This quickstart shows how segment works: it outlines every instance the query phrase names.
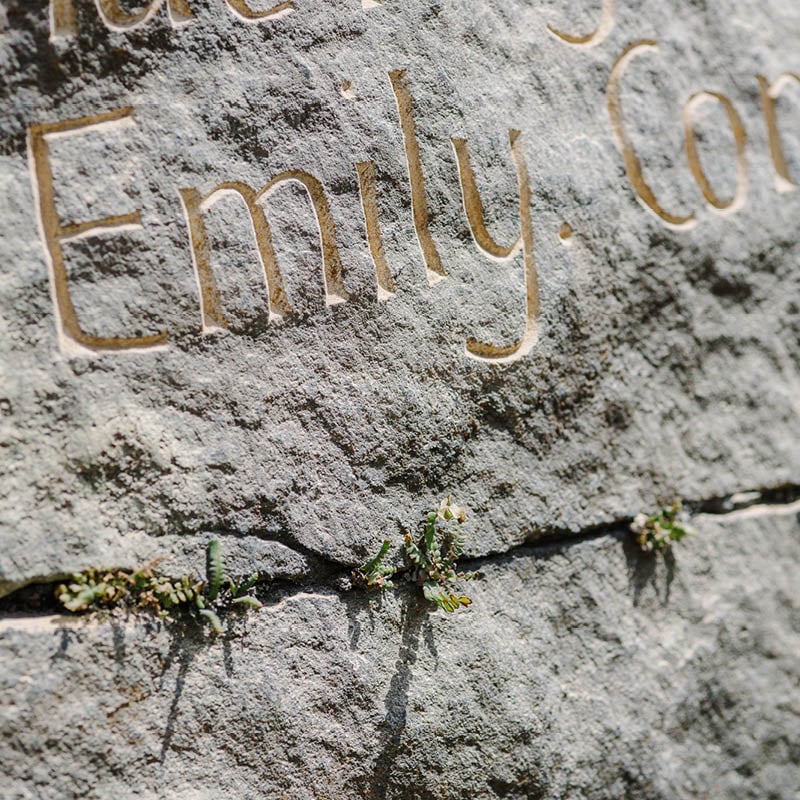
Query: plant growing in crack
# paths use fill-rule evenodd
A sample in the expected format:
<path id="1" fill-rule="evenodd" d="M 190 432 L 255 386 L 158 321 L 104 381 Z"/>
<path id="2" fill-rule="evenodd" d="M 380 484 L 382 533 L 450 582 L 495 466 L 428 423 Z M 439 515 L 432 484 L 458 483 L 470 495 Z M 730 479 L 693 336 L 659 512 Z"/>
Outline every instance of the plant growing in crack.
<path id="1" fill-rule="evenodd" d="M 250 592 L 260 577 L 255 573 L 241 583 L 237 583 L 225 573 L 224 562 L 219 542 L 213 539 L 206 548 L 206 581 L 201 581 L 189 576 L 174 579 L 161 574 L 158 569 L 159 559 L 134 570 L 93 568 L 73 575 L 69 583 L 61 584 L 56 590 L 56 598 L 67 610 L 75 613 L 108 609 L 124 604 L 149 610 L 163 617 L 182 611 L 194 611 L 211 626 L 215 634 L 223 632 L 219 612 L 228 608 L 257 609 L 262 605 Z"/>
<path id="2" fill-rule="evenodd" d="M 630 528 L 642 550 L 646 552 L 663 551 L 669 550 L 675 542 L 679 542 L 686 537 L 696 535 L 696 531 L 683 519 L 681 502 L 677 501 L 670 506 L 659 511 L 649 516 L 643 513 L 636 516 L 631 524 Z"/>
<path id="3" fill-rule="evenodd" d="M 397 568 L 383 563 L 392 543 L 392 539 L 385 539 L 378 553 L 362 565 L 354 575 L 356 582 L 366 588 L 391 588 L 395 585 L 389 578 L 397 572 Z"/>
<path id="4" fill-rule="evenodd" d="M 471 598 L 456 591 L 458 581 L 477 579 L 477 573 L 456 572 L 456 562 L 463 552 L 464 542 L 460 527 L 466 520 L 466 514 L 463 508 L 456 506 L 449 495 L 442 502 L 438 510 L 428 515 L 422 537 L 416 541 L 410 532 L 406 534 L 404 541 L 406 553 L 413 566 L 411 577 L 422 589 L 425 598 L 434 603 L 447 612 L 452 612 L 462 606 L 470 606 Z"/>
<path id="5" fill-rule="evenodd" d="M 421 589 L 426 599 L 448 612 L 453 612 L 459 608 L 469 606 L 472 601 L 470 597 L 458 591 L 457 584 L 461 581 L 477 579 L 478 573 L 457 572 L 457 560 L 463 554 L 464 542 L 460 527 L 466 520 L 465 510 L 454 503 L 452 496 L 448 495 L 442 502 L 438 510 L 428 513 L 422 533 L 418 538 L 407 532 L 404 538 L 404 550 L 409 566 L 406 572 L 407 579 L 417 584 Z M 383 564 L 391 545 L 391 539 L 385 539 L 379 552 L 354 573 L 355 582 L 366 588 L 391 588 L 393 584 L 389 577 L 397 572 L 397 568 Z"/>
<path id="6" fill-rule="evenodd" d="M 222 624 L 217 611 L 227 607 L 259 609 L 263 606 L 258 599 L 248 593 L 258 581 L 258 573 L 254 573 L 239 585 L 225 573 L 224 561 L 218 540 L 211 540 L 206 549 L 206 576 L 205 591 L 197 595 L 196 602 L 199 615 L 210 624 L 214 632 L 219 635 L 222 631 Z"/>

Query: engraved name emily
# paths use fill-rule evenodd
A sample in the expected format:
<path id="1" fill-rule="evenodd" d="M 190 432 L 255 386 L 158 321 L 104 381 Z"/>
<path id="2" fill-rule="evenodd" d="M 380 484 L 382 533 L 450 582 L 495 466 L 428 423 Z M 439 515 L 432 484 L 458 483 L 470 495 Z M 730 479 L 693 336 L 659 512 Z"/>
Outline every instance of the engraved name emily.
<path id="1" fill-rule="evenodd" d="M 317 177 L 306 171 L 290 168 L 270 178 L 261 188 L 238 181 L 224 181 L 205 193 L 192 186 L 178 189 L 189 233 L 191 256 L 199 294 L 202 331 L 209 334 L 228 327 L 213 267 L 205 217 L 220 198 L 231 194 L 241 201 L 251 226 L 267 292 L 269 317 L 275 323 L 290 315 L 291 309 L 273 243 L 272 231 L 265 208 L 271 196 L 286 183 L 296 183 L 305 190 L 317 224 L 321 245 L 323 281 L 327 305 L 336 305 L 349 299 L 344 285 L 336 228 L 325 187 Z M 67 225 L 61 223 L 55 201 L 56 192 L 49 148 L 49 140 L 134 125 L 135 108 L 126 107 L 93 116 L 29 126 L 28 144 L 32 178 L 53 293 L 56 322 L 61 350 L 68 355 L 160 348 L 167 344 L 168 333 L 134 337 L 113 337 L 92 335 L 82 329 L 71 295 L 63 244 L 98 234 L 134 230 L 142 227 L 140 211 Z M 519 202 L 519 234 L 509 245 L 497 243 L 486 228 L 483 206 L 466 139 L 452 139 L 466 216 L 477 248 L 489 258 L 502 261 L 522 255 L 525 278 L 524 327 L 518 340 L 505 346 L 468 339 L 464 348 L 468 357 L 498 363 L 512 362 L 526 356 L 537 342 L 539 333 L 539 286 L 533 251 L 533 226 L 531 216 L 531 193 L 521 131 L 511 130 L 509 136 L 511 160 L 516 172 Z M 407 71 L 395 70 L 388 74 L 396 102 L 409 177 L 413 222 L 430 286 L 448 276 L 429 228 L 429 209 Z M 397 291 L 386 259 L 378 210 L 375 163 L 368 161 L 355 164 L 368 247 L 375 270 L 379 301 L 386 301 Z"/>
<path id="2" fill-rule="evenodd" d="M 198 289 L 202 332 L 211 334 L 228 326 L 214 271 L 204 218 L 220 198 L 231 194 L 241 201 L 251 226 L 266 288 L 270 321 L 278 322 L 292 313 L 265 209 L 272 195 L 290 181 L 304 188 L 319 230 L 326 304 L 333 305 L 347 301 L 336 230 L 324 184 L 308 171 L 289 169 L 271 177 L 261 188 L 238 181 L 224 181 L 205 193 L 192 186 L 178 189 L 189 234 L 191 258 Z M 65 226 L 59 219 L 48 141 L 135 124 L 135 109 L 126 107 L 89 116 L 30 126 L 28 139 L 29 161 L 39 221 L 50 276 L 59 346 L 67 356 L 164 348 L 168 343 L 167 332 L 135 337 L 111 337 L 88 334 L 82 328 L 72 301 L 63 244 L 81 238 L 142 228 L 140 211 Z M 530 185 L 522 131 L 509 130 L 511 161 L 517 177 L 519 234 L 509 245 L 496 242 L 487 229 L 481 196 L 471 163 L 467 140 L 452 139 L 464 210 L 476 248 L 488 258 L 503 261 L 522 256 L 525 282 L 521 335 L 508 346 L 468 339 L 464 347 L 466 356 L 491 363 L 509 363 L 523 358 L 538 342 L 540 327 L 539 284 L 535 259 Z M 729 215 L 744 207 L 747 195 L 746 132 L 741 118 L 730 99 L 718 92 L 705 90 L 692 94 L 683 107 L 687 165 L 711 211 Z M 659 49 L 654 40 L 639 40 L 627 46 L 612 66 L 607 88 L 607 103 L 612 135 L 623 159 L 628 179 L 641 205 L 667 227 L 683 231 L 698 224 L 694 213 L 677 213 L 664 209 L 644 177 L 642 164 L 627 131 L 621 100 L 622 79 L 631 60 Z M 430 286 L 448 276 L 429 228 L 429 211 L 409 77 L 405 70 L 393 70 L 388 75 L 397 108 L 409 180 L 413 223 Z M 705 103 L 718 103 L 725 112 L 735 143 L 736 190 L 731 198 L 720 197 L 712 186 L 700 162 L 694 127 L 694 112 Z M 373 161 L 355 163 L 367 243 L 374 267 L 379 302 L 389 300 L 397 290 L 386 258 L 377 204 L 376 170 Z M 799 75 L 786 71 L 771 83 L 763 74 L 756 77 L 778 192 L 787 192 L 798 188 L 789 171 L 781 137 L 777 101 L 785 85 L 800 82 Z M 95 0 L 101 19 L 109 27 L 120 31 L 145 24 L 165 2 L 155 0 L 138 14 L 123 13 L 116 0 Z M 590 35 L 570 35 L 552 26 L 547 29 L 556 38 L 575 48 L 600 46 L 613 26 L 613 0 L 603 0 L 601 21 Z M 73 0 L 51 0 L 51 35 L 56 38 L 74 34 L 76 23 Z M 246 22 L 258 22 L 293 12 L 294 2 L 279 3 L 265 11 L 254 12 L 244 0 L 224 0 L 233 14 Z M 188 0 L 165 0 L 172 25 L 190 23 L 192 14 Z"/>

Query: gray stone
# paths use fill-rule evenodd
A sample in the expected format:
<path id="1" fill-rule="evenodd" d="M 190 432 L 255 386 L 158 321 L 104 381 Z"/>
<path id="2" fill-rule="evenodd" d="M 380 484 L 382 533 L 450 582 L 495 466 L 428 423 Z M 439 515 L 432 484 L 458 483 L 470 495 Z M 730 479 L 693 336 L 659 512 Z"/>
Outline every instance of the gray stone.
<path id="1" fill-rule="evenodd" d="M 482 562 L 483 580 L 470 586 L 474 605 L 455 616 L 432 610 L 410 590 L 378 596 L 355 592 L 340 594 L 320 586 L 274 595 L 262 611 L 225 619 L 226 632 L 218 638 L 198 628 L 114 615 L 107 619 L 9 618 L 0 623 L 1 762 L 6 776 L 3 799 L 198 798 L 437 798 L 778 798 L 793 800 L 800 789 L 800 661 L 800 597 L 796 575 L 800 549 L 796 503 L 695 518 L 698 536 L 677 546 L 672 560 L 639 552 L 624 531 L 577 542 L 521 548 Z"/>
<path id="2" fill-rule="evenodd" d="M 99 563 L 131 566 L 141 558 L 172 554 L 180 536 L 204 536 L 207 531 L 262 537 L 349 566 L 362 560 L 386 532 L 410 528 L 448 490 L 471 510 L 470 553 L 499 553 L 523 541 L 622 519 L 676 496 L 695 500 L 800 481 L 798 347 L 797 193 L 777 193 L 755 74 L 774 79 L 794 64 L 800 13 L 792 3 L 716 3 L 713 14 L 702 4 L 619 4 L 610 34 L 594 48 L 576 48 L 548 33 L 547 26 L 590 32 L 598 15 L 592 3 L 573 11 L 554 3 L 390 1 L 364 9 L 357 0 L 298 4 L 294 14 L 246 25 L 220 0 L 191 0 L 192 21 L 174 29 L 164 8 L 134 31 L 109 32 L 91 3 L 78 3 L 77 34 L 51 41 L 46 4 L 7 0 L 3 25 L 2 255 L 0 566 L 1 591 Z M 307 197 L 297 185 L 281 187 L 266 205 L 294 316 L 279 324 L 269 319 L 266 291 L 243 204 L 224 198 L 206 215 L 212 262 L 229 328 L 203 336 L 187 226 L 178 190 L 238 180 L 260 187 L 274 174 L 290 169 L 312 172 L 325 186 L 337 232 L 348 301 L 326 307 L 316 227 Z M 71 356 L 60 348 L 26 145 L 30 127 L 131 107 L 136 125 L 79 132 L 50 141 L 58 217 L 62 225 L 141 210 L 143 230 L 84 238 L 64 245 L 72 296 L 83 332 L 100 338 L 170 333 L 167 350 Z M 518 128 L 531 179 L 535 258 L 541 287 L 541 337 L 531 353 L 511 365 L 491 365 L 465 356 L 469 336 L 500 346 L 520 339 L 525 322 L 522 258 L 499 264 L 478 252 L 468 230 L 450 138 L 468 139 L 489 228 L 501 245 L 513 242 L 519 228 L 516 180 L 507 137 Z M 730 96 L 746 128 L 749 189 L 744 208 L 726 216 L 709 212 L 684 157 L 680 109 L 691 93 L 715 90 Z M 694 230 L 671 230 L 637 203 L 612 134 L 605 93 L 612 67 L 628 42 L 656 36 L 661 50 L 636 57 L 623 77 L 624 118 L 657 198 L 672 214 L 696 213 Z M 434 238 L 448 277 L 430 287 L 415 236 L 403 139 L 389 70 L 407 69 Z M 701 162 L 715 191 L 725 199 L 735 191 L 734 144 L 723 109 L 711 103 L 697 118 Z M 378 212 L 396 295 L 379 302 L 364 227 L 355 162 L 376 163 Z M 797 106 L 789 85 L 777 107 L 789 171 L 800 176 Z M 566 248 L 558 234 L 564 222 L 575 231 Z"/>
<path id="3" fill-rule="evenodd" d="M 800 610 L 796 502 L 800 494 L 800 246 L 797 233 L 800 172 L 800 5 L 786 0 L 701 2 L 342 0 L 281 2 L 268 19 L 269 0 L 1 0 L 0 5 L 0 649 L 0 800 L 83 798 L 409 798 L 792 798 L 800 795 Z M 51 616 L 55 583 L 90 567 L 133 567 L 157 558 L 170 575 L 202 574 L 206 543 L 218 538 L 233 576 L 259 572 L 263 611 L 226 615 L 219 638 L 190 621 L 116 610 L 105 616 Z M 381 596 L 353 588 L 349 574 L 390 536 L 400 565 L 400 542 L 449 491 L 468 509 L 467 556 L 485 578 L 471 587 L 474 605 L 451 616 L 432 610 L 407 582 Z M 682 498 L 700 532 L 668 558 L 640 555 L 627 530 L 630 519 Z"/>

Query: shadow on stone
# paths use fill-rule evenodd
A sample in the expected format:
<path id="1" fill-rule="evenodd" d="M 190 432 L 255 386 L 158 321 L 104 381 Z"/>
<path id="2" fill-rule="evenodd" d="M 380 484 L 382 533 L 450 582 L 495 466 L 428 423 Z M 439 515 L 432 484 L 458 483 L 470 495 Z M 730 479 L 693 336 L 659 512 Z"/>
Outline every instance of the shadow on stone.
<path id="1" fill-rule="evenodd" d="M 348 619 L 348 631 L 349 647 L 351 651 L 357 650 L 362 630 L 362 624 L 358 617 L 362 611 L 366 612 L 370 622 L 371 630 L 375 630 L 375 613 L 383 610 L 384 604 L 384 592 L 372 590 L 362 594 L 356 593 L 349 594 L 344 606 Z"/>
<path id="2" fill-rule="evenodd" d="M 674 554 L 669 548 L 661 554 L 654 552 L 643 552 L 639 546 L 632 540 L 628 539 L 623 544 L 627 565 L 629 588 L 635 608 L 641 604 L 642 596 L 647 587 L 651 587 L 653 591 L 664 606 L 669 604 L 672 585 L 676 574 L 677 566 Z M 663 559 L 663 588 L 659 565 Z"/>
<path id="3" fill-rule="evenodd" d="M 413 593 L 407 603 L 403 622 L 401 644 L 389 690 L 384 701 L 386 714 L 379 730 L 384 743 L 376 759 L 372 783 L 367 796 L 376 800 L 384 800 L 387 796 L 394 764 L 399 752 L 407 721 L 408 692 L 413 674 L 412 669 L 417 659 L 422 625 L 428 616 L 429 610 L 427 601 Z M 431 636 L 425 635 L 429 646 L 435 652 Z"/>
<path id="4" fill-rule="evenodd" d="M 170 648 L 161 673 L 161 680 L 159 686 L 159 693 L 163 688 L 166 674 L 177 659 L 179 661 L 178 672 L 175 682 L 175 687 L 167 718 L 158 761 L 163 765 L 170 749 L 176 726 L 180 701 L 185 687 L 186 679 L 191 665 L 198 652 L 204 645 L 203 641 L 197 642 L 198 631 L 184 626 L 176 626 Z"/>
<path id="5" fill-rule="evenodd" d="M 67 657 L 67 653 L 72 639 L 79 640 L 80 636 L 78 632 L 73 628 L 69 628 L 65 626 L 61 626 L 56 630 L 54 635 L 60 637 L 60 641 L 57 649 L 50 658 L 51 665 L 59 660 Z"/>

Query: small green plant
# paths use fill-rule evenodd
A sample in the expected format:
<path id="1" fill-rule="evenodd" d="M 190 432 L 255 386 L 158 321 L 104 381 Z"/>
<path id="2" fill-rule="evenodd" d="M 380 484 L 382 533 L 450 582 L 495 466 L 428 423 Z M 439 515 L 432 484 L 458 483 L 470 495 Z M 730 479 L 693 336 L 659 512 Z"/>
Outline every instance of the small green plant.
<path id="1" fill-rule="evenodd" d="M 459 581 L 477 579 L 477 573 L 456 572 L 456 562 L 463 552 L 464 542 L 459 528 L 466 520 L 466 512 L 454 502 L 449 494 L 441 503 L 439 509 L 428 514 L 420 537 L 415 537 L 409 532 L 404 537 L 404 549 L 409 565 L 406 576 L 421 588 L 425 598 L 449 613 L 471 604 L 471 598 L 458 592 L 456 585 Z M 395 567 L 386 566 L 383 562 L 391 546 L 391 539 L 385 539 L 378 554 L 364 564 L 355 574 L 356 583 L 367 588 L 391 588 L 393 584 L 389 577 L 398 571 Z"/>
<path id="2" fill-rule="evenodd" d="M 392 544 L 392 539 L 385 539 L 379 552 L 358 569 L 354 576 L 357 583 L 366 588 L 392 588 L 394 584 L 389 578 L 397 572 L 397 567 L 387 566 L 383 562 Z"/>
<path id="3" fill-rule="evenodd" d="M 208 599 L 212 601 L 217 599 L 220 590 L 225 576 L 223 559 L 220 546 L 218 540 L 211 540 L 207 546 L 206 555 L 206 574 L 207 578 L 206 593 Z"/>
<path id="4" fill-rule="evenodd" d="M 157 560 L 134 571 L 92 569 L 73 575 L 71 583 L 60 585 L 56 591 L 56 597 L 66 609 L 76 613 L 92 609 L 109 608 L 124 602 L 131 602 L 135 605 L 163 613 L 174 607 L 193 602 L 202 592 L 203 584 L 186 577 L 176 580 L 166 578 L 157 572 Z"/>
<path id="5" fill-rule="evenodd" d="M 119 569 L 90 569 L 72 576 L 72 581 L 56 588 L 56 598 L 68 610 L 75 613 L 113 607 L 124 604 L 150 610 L 162 617 L 179 610 L 195 611 L 218 634 L 223 631 L 219 611 L 229 608 L 261 608 L 261 602 L 249 593 L 259 579 L 256 572 L 239 585 L 225 573 L 223 558 L 218 540 L 212 540 L 206 548 L 206 581 L 200 581 L 188 576 L 176 579 L 166 577 L 158 571 L 158 559 L 134 571 Z"/>
<path id="6" fill-rule="evenodd" d="M 457 593 L 455 584 L 459 581 L 477 579 L 477 573 L 456 572 L 456 562 L 463 552 L 464 542 L 460 527 L 466 520 L 466 514 L 463 508 L 456 506 L 449 495 L 442 502 L 438 510 L 429 514 L 425 523 L 422 537 L 416 541 L 412 534 L 407 533 L 404 541 L 406 553 L 413 567 L 411 577 L 421 587 L 425 597 L 447 612 L 452 612 L 463 606 L 469 606 L 472 601 L 470 597 Z"/>
<path id="7" fill-rule="evenodd" d="M 695 535 L 696 531 L 682 519 L 681 512 L 682 506 L 679 501 L 672 505 L 659 511 L 651 516 L 640 514 L 635 517 L 630 527 L 639 545 L 644 552 L 663 551 L 669 549 L 675 542 L 679 542 L 686 537 Z"/>

